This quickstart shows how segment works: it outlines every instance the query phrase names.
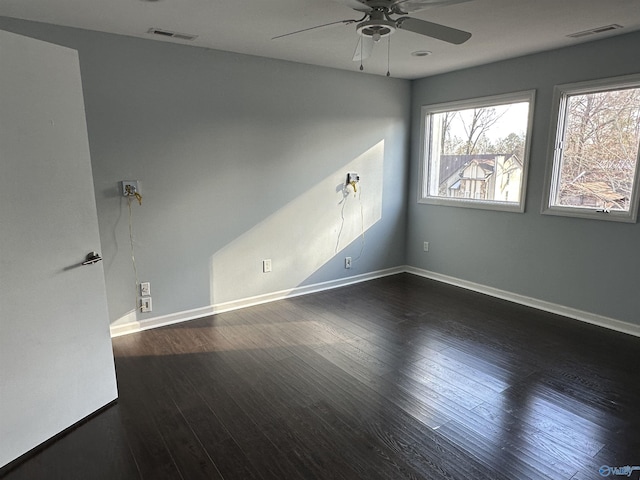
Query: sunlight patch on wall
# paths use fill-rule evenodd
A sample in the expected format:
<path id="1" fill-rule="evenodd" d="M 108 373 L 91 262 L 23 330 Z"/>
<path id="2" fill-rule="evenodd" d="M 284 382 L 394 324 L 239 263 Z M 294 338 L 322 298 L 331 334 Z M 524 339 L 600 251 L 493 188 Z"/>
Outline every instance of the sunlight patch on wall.
<path id="1" fill-rule="evenodd" d="M 132 309 L 127 312 L 109 325 L 112 327 L 125 325 L 129 325 L 137 321 L 136 310 Z"/>
<path id="2" fill-rule="evenodd" d="M 211 271 L 211 305 L 272 292 L 291 289 L 299 285 L 307 278 L 352 243 L 381 219 L 382 211 L 384 144 L 383 140 L 331 174 L 294 200 L 215 253 L 210 259 Z M 344 188 L 347 172 L 358 172 L 360 179 L 356 193 L 345 194 Z M 271 272 L 263 273 L 263 262 L 266 258 L 271 260 Z M 359 255 L 361 243 L 347 253 L 355 259 Z M 367 254 L 365 245 L 362 256 Z"/>

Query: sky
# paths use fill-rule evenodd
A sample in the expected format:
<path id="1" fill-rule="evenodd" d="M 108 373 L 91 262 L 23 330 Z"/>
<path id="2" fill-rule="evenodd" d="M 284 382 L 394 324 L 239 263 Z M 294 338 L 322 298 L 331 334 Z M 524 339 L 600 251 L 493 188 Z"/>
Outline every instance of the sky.
<path id="1" fill-rule="evenodd" d="M 528 111 L 529 106 L 528 102 L 521 102 L 512 104 L 495 106 L 498 113 L 503 113 L 499 120 L 486 133 L 487 137 L 492 141 L 505 137 L 512 133 L 518 134 L 525 133 L 527 129 Z M 451 128 L 452 137 L 457 136 L 461 138 L 466 138 L 466 136 L 460 115 L 458 115 L 452 123 Z M 473 109 L 468 110 L 461 110 L 463 115 L 467 114 L 469 119 Z"/>

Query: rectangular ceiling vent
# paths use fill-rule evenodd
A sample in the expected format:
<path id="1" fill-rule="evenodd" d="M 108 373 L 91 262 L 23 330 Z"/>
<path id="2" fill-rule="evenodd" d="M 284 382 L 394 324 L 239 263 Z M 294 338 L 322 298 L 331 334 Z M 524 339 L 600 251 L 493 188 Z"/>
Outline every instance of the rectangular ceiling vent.
<path id="1" fill-rule="evenodd" d="M 602 26 L 587 30 L 567 35 L 569 37 L 575 38 L 579 38 L 596 34 L 604 33 L 609 31 L 623 28 L 623 26 L 618 24 L 609 24 L 611 25 Z"/>
<path id="2" fill-rule="evenodd" d="M 191 41 L 198 37 L 197 35 L 194 35 L 174 32 L 162 29 L 156 28 L 151 28 L 146 32 L 155 35 L 183 40 L 187 40 Z"/>

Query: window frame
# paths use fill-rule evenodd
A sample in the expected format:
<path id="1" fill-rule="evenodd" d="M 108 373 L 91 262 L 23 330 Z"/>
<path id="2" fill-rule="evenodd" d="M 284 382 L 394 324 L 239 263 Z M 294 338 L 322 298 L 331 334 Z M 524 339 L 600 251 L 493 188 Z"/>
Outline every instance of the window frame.
<path id="1" fill-rule="evenodd" d="M 560 179 L 561 159 L 562 149 L 559 145 L 564 141 L 566 128 L 565 120 L 569 96 L 619 90 L 636 87 L 640 89 L 640 74 L 635 74 L 564 84 L 555 86 L 554 90 L 548 147 L 547 164 L 543 194 L 541 214 L 569 217 L 631 223 L 637 223 L 640 182 L 640 148 L 639 148 L 635 172 L 632 182 L 632 192 L 629 201 L 629 211 L 625 212 L 613 210 L 609 211 L 598 210 L 591 208 L 576 206 L 564 206 L 552 205 L 558 194 L 558 186 Z"/>
<path id="2" fill-rule="evenodd" d="M 418 198 L 418 204 L 427 204 L 519 213 L 524 213 L 527 188 L 535 104 L 536 90 L 534 89 L 502 94 L 472 98 L 442 103 L 421 106 L 420 137 L 420 164 Z M 432 132 L 430 123 L 431 115 L 450 111 L 497 106 L 524 102 L 528 102 L 527 128 L 525 134 L 524 158 L 522 160 L 522 178 L 520 188 L 520 198 L 518 203 L 467 198 L 445 197 L 429 195 L 429 178 L 431 166 L 431 152 Z"/>

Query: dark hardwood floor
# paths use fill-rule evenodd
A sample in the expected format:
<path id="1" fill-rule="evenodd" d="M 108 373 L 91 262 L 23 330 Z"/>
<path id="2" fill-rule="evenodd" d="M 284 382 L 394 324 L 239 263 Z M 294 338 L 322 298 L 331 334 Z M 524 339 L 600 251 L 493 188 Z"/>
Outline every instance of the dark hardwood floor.
<path id="1" fill-rule="evenodd" d="M 113 339 L 120 397 L 118 402 L 6 474 L 6 479 L 359 479 L 598 479 L 600 466 L 640 466 L 640 339 L 410 275 L 402 274 L 330 291 L 277 302 Z M 640 472 L 632 471 L 631 478 L 640 478 Z"/>

